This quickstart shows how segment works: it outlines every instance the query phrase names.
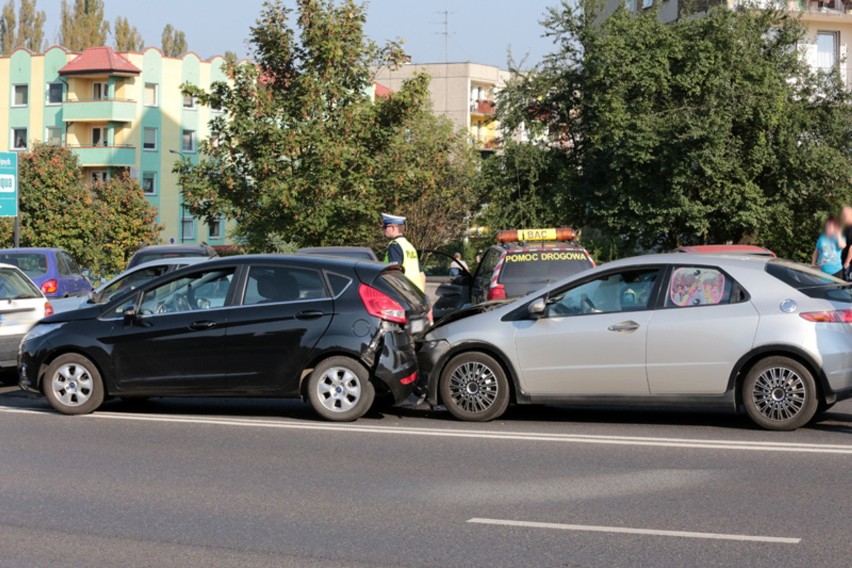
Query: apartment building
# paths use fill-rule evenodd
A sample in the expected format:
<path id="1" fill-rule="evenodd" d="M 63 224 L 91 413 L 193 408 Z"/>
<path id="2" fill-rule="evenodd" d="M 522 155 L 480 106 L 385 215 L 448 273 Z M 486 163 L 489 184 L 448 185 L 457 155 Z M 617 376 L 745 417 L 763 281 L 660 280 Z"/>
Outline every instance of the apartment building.
<path id="1" fill-rule="evenodd" d="M 187 82 L 204 87 L 225 79 L 222 66 L 224 60 L 219 56 L 206 60 L 191 52 L 179 58 L 166 57 L 157 48 L 148 48 L 142 53 L 117 53 L 110 47 L 94 47 L 74 54 L 61 47 L 52 47 L 39 55 L 20 49 L 0 59 L 0 90 L 9 94 L 5 104 L 0 97 L 0 132 L 6 131 L 9 136 L 0 136 L 0 151 L 24 151 L 37 141 L 66 146 L 77 155 L 87 178 L 96 181 L 126 172 L 140 181 L 146 196 L 159 210 L 158 222 L 165 227 L 161 242 L 226 244 L 227 228 L 223 219 L 208 224 L 191 216 L 184 208 L 173 167 L 178 159 L 198 161 L 198 142 L 207 136 L 207 126 L 214 110 L 196 105 L 195 99 L 181 95 L 180 85 Z"/>
<path id="2" fill-rule="evenodd" d="M 471 143 L 479 150 L 490 151 L 496 148 L 499 142 L 499 134 L 498 125 L 494 119 L 496 95 L 505 85 L 510 75 L 508 71 L 492 66 L 467 62 L 456 63 L 407 64 L 393 70 L 385 68 L 378 70 L 374 79 L 380 85 L 396 91 L 401 88 L 403 82 L 418 73 L 425 73 L 431 77 L 430 93 L 433 110 L 436 114 L 448 117 L 460 128 L 468 132 Z"/>

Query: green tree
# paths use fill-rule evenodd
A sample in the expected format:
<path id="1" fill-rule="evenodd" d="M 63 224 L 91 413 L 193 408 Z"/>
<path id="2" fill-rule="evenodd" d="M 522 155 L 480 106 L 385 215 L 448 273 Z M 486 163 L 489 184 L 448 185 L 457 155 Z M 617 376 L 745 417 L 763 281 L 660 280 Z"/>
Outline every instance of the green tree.
<path id="1" fill-rule="evenodd" d="M 10 0 L 4 5 L 0 13 L 0 52 L 5 55 L 11 53 L 16 47 L 17 40 L 16 31 L 16 13 L 14 0 Z"/>
<path id="2" fill-rule="evenodd" d="M 37 9 L 37 0 L 21 0 L 18 19 L 17 43 L 17 47 L 23 47 L 34 52 L 41 52 L 44 48 L 44 26 L 46 19 L 46 13 Z"/>
<path id="3" fill-rule="evenodd" d="M 155 222 L 156 210 L 145 200 L 140 184 L 126 178 L 119 178 L 92 187 L 83 181 L 79 162 L 75 154 L 63 147 L 37 143 L 29 153 L 19 154 L 20 219 L 20 242 L 22 246 L 60 247 L 66 250 L 81 264 L 102 275 L 115 274 L 124 268 L 129 255 L 140 245 L 157 240 L 160 228 Z M 0 233 L 9 246 L 13 240 L 13 223 L 9 220 L 1 220 Z"/>
<path id="4" fill-rule="evenodd" d="M 184 31 L 176 30 L 171 24 L 167 24 L 164 28 L 161 40 L 161 44 L 164 55 L 171 57 L 178 57 L 187 52 L 188 47 Z"/>
<path id="5" fill-rule="evenodd" d="M 141 52 L 144 48 L 144 41 L 138 29 L 130 24 L 127 18 L 119 16 L 115 20 L 113 33 L 115 45 L 115 49 L 120 52 Z"/>
<path id="6" fill-rule="evenodd" d="M 185 84 L 183 91 L 224 112 L 211 121 L 211 139 L 201 144 L 202 156 L 197 165 L 183 159 L 176 167 L 185 201 L 194 214 L 209 218 L 222 214 L 237 221 L 237 235 L 253 250 L 268 250 L 272 243 L 293 242 L 304 245 L 377 244 L 379 213 L 385 208 L 420 216 L 425 227 L 429 210 L 434 216 L 456 214 L 451 230 L 461 233 L 470 208 L 467 192 L 475 192 L 475 163 L 461 137 L 447 122 L 429 116 L 426 77 L 408 81 L 393 97 L 370 101 L 371 65 L 395 65 L 407 60 L 396 42 L 380 47 L 364 37 L 364 7 L 352 1 L 298 0 L 295 15 L 279 1 L 267 1 L 250 35 L 257 65 L 228 65 L 229 82 L 215 83 L 209 92 Z M 449 193 L 463 192 L 458 201 Z"/>
<path id="7" fill-rule="evenodd" d="M 86 48 L 106 45 L 110 27 L 104 16 L 104 0 L 74 0 L 73 5 L 69 4 L 67 0 L 63 0 L 61 7 L 61 18 L 59 43 L 68 49 L 74 51 L 80 51 Z"/>
<path id="8" fill-rule="evenodd" d="M 528 74 L 520 74 L 503 93 L 499 113 L 508 129 L 525 124 L 539 145 L 559 149 L 570 179 L 559 182 L 573 194 L 564 203 L 564 216 L 610 234 L 623 252 L 695 243 L 760 241 L 782 254 L 802 258 L 808 253 L 821 217 L 852 198 L 852 107 L 836 73 L 814 75 L 799 57 L 798 44 L 803 35 L 800 23 L 785 11 L 711 8 L 705 17 L 684 19 L 674 24 L 661 24 L 653 11 L 634 16 L 622 9 L 601 21 L 595 2 L 584 0 L 575 6 L 566 2 L 550 11 L 544 25 L 558 48 Z"/>
<path id="9" fill-rule="evenodd" d="M 226 64 L 231 65 L 235 65 L 238 61 L 238 57 L 236 53 L 232 51 L 228 50 L 229 51 L 225 51 L 223 58 L 224 58 Z"/>

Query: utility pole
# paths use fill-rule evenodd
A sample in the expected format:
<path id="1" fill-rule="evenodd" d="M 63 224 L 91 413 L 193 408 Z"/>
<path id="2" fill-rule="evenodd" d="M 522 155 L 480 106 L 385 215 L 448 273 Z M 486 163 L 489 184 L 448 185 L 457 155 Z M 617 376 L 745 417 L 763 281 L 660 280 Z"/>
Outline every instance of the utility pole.
<path id="1" fill-rule="evenodd" d="M 449 29 L 449 20 L 450 12 L 446 9 L 443 11 L 437 13 L 443 16 L 443 22 L 438 22 L 443 24 L 443 32 L 436 32 L 444 37 L 444 64 L 448 63 L 448 47 L 450 34 Z"/>

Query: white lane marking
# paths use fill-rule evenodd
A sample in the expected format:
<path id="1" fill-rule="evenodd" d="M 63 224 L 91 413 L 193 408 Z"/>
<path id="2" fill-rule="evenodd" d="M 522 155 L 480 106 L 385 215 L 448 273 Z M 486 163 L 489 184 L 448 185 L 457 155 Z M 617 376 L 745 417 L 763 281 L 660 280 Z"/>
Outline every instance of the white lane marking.
<path id="1" fill-rule="evenodd" d="M 725 450 L 852 455 L 852 445 L 840 445 L 747 441 L 621 436 L 537 433 L 531 432 L 420 428 L 416 427 L 374 426 L 312 422 L 303 423 L 264 419 L 218 418 L 149 414 L 105 412 L 99 412 L 74 418 L 81 419 L 108 419 L 132 421 L 210 425 L 245 427 L 383 434 L 456 438 L 595 444 L 706 449 L 711 450 Z M 0 412 L 16 414 L 49 415 L 64 419 L 72 419 L 47 410 L 37 410 L 8 407 L 0 407 Z"/>
<path id="2" fill-rule="evenodd" d="M 802 542 L 800 538 L 729 534 L 648 529 L 606 526 L 585 525 L 522 521 L 482 518 L 471 518 L 466 523 L 504 526 L 549 529 L 571 531 L 625 534 L 720 540 L 758 542 L 765 543 L 798 544 Z"/>

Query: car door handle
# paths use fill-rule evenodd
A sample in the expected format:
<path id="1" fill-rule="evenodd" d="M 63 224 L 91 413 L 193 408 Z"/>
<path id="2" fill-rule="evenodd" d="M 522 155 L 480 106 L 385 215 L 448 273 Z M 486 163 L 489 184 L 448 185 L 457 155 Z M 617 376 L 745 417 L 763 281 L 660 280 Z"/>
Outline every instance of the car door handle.
<path id="1" fill-rule="evenodd" d="M 611 325 L 607 329 L 612 332 L 627 333 L 633 332 L 639 329 L 640 325 L 633 321 L 626 321 L 620 323 Z"/>
<path id="2" fill-rule="evenodd" d="M 296 314 L 295 318 L 299 320 L 311 320 L 320 318 L 324 316 L 324 312 L 317 310 L 306 310 Z"/>
<path id="3" fill-rule="evenodd" d="M 217 326 L 216 322 L 210 321 L 198 321 L 200 322 L 195 322 L 189 325 L 189 328 L 194 331 L 198 331 L 211 329 Z"/>

